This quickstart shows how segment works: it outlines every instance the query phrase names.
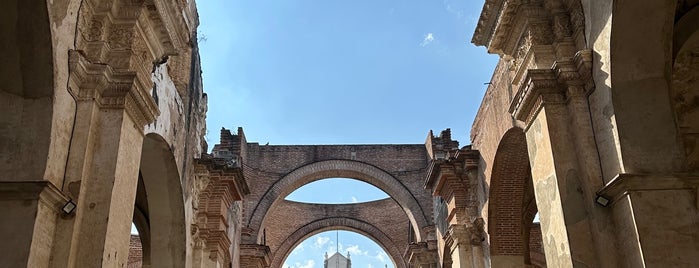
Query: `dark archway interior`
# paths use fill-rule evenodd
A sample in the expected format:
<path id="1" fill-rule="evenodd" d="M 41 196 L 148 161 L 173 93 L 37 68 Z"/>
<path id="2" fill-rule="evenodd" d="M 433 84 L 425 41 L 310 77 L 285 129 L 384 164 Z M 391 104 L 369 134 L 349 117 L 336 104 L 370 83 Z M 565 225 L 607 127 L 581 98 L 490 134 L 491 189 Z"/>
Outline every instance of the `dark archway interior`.
<path id="1" fill-rule="evenodd" d="M 143 247 L 143 265 L 154 263 L 168 267 L 184 267 L 186 254 L 186 234 L 184 208 L 184 203 L 178 170 L 174 157 L 166 141 L 156 134 L 148 134 L 144 139 L 141 158 L 139 182 L 136 196 L 133 221 L 140 233 Z"/>
<path id="2" fill-rule="evenodd" d="M 3 0 L 3 7 L 0 11 L 0 48 L 3 52 L 0 56 L 0 112 L 2 115 L 0 123 L 0 169 L 16 175 L 9 178 L 20 180 L 35 180 L 43 178 L 50 144 L 54 86 L 52 38 L 46 1 L 38 0 Z"/>

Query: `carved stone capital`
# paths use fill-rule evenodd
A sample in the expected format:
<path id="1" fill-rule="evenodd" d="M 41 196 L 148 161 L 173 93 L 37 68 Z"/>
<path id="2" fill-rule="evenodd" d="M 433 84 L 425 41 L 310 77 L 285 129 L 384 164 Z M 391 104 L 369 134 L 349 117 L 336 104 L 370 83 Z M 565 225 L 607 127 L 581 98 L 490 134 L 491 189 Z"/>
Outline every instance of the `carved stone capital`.
<path id="1" fill-rule="evenodd" d="M 254 244 L 240 244 L 240 264 L 242 268 L 265 268 L 269 267 L 270 263 L 270 258 L 269 256 L 271 252 L 268 246 L 264 245 Z"/>
<path id="2" fill-rule="evenodd" d="M 555 72 L 551 69 L 529 69 L 525 74 L 524 79 L 512 101 L 509 111 L 516 119 L 522 121 L 528 126 L 534 118 L 543 105 L 547 103 L 563 103 L 565 100 L 565 95 L 559 86 Z"/>
<path id="3" fill-rule="evenodd" d="M 124 109 L 134 121 L 141 131 L 145 125 L 154 121 L 159 114 L 159 110 L 153 99 L 147 92 L 143 81 L 137 78 L 133 72 L 125 71 L 116 71 L 108 65 L 91 63 L 79 51 L 70 51 L 69 58 L 69 66 L 71 70 L 70 77 L 70 89 L 79 101 L 95 101 L 101 109 Z"/>
<path id="4" fill-rule="evenodd" d="M 424 267 L 424 268 L 437 267 L 438 261 L 438 254 L 436 248 L 430 247 L 427 242 L 421 242 L 417 243 L 413 243 L 409 244 L 404 255 L 405 260 L 407 260 L 411 267 L 421 268 Z"/>

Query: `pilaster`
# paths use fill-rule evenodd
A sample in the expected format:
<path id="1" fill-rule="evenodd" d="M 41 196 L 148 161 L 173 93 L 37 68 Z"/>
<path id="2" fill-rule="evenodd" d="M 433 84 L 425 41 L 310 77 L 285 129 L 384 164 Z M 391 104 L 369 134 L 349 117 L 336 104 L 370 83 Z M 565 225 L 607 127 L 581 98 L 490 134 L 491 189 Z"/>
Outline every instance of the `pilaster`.
<path id="1" fill-rule="evenodd" d="M 436 159 L 431 163 L 425 187 L 431 189 L 433 195 L 440 197 L 446 206 L 446 215 L 437 214 L 435 220 L 438 226 L 439 239 L 438 250 L 442 267 L 485 267 L 485 259 L 483 245 L 485 238 L 485 233 L 483 229 L 483 220 L 480 216 L 477 194 L 478 188 L 477 174 L 479 155 L 478 151 L 472 150 L 468 147 L 449 151 L 444 159 Z"/>
<path id="2" fill-rule="evenodd" d="M 202 260 L 202 263 L 217 263 L 223 266 L 230 266 L 233 262 L 230 250 L 232 246 L 232 234 L 241 232 L 238 230 L 230 230 L 231 226 L 230 219 L 231 208 L 234 202 L 242 200 L 243 196 L 249 192 L 240 163 L 232 162 L 231 159 L 217 158 L 205 154 L 197 160 L 196 173 L 196 180 L 201 183 L 200 189 L 196 189 L 193 205 L 195 212 L 196 222 L 192 227 L 192 236 L 200 240 L 202 244 L 201 249 L 204 255 L 208 256 L 208 260 Z"/>

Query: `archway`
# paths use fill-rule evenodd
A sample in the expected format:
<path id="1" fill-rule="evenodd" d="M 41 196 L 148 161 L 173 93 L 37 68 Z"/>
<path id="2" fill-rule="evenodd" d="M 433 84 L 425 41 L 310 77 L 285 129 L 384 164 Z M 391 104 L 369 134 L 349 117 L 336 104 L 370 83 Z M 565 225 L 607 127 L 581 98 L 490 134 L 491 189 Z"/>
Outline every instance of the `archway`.
<path id="1" fill-rule="evenodd" d="M 634 0 L 636 1 L 614 1 L 611 26 L 609 59 L 611 80 L 611 99 L 616 126 L 620 151 L 620 166 L 613 172 L 622 173 L 671 173 L 680 171 L 683 156 L 670 100 L 673 45 L 673 30 L 677 1 Z"/>
<path id="2" fill-rule="evenodd" d="M 330 230 L 341 230 L 352 231 L 364 235 L 375 242 L 388 254 L 396 268 L 405 268 L 406 264 L 402 262 L 401 251 L 397 246 L 392 243 L 390 238 L 376 227 L 370 224 L 360 220 L 347 217 L 335 217 L 315 221 L 308 224 L 297 230 L 284 240 L 282 244 L 275 254 L 273 258 L 271 267 L 280 267 L 294 248 L 301 243 L 307 238 L 319 233 Z"/>
<path id="3" fill-rule="evenodd" d="M 13 174 L 4 178 L 8 180 L 40 180 L 45 178 L 52 131 L 54 80 L 52 37 L 47 2 L 42 1 L 10 0 L 3 2 L 3 7 L 0 11 L 0 47 L 3 51 L 0 55 L 0 94 L 0 169 L 6 174 Z"/>
<path id="4" fill-rule="evenodd" d="M 144 138 L 140 168 L 139 184 L 137 190 L 134 213 L 134 222 L 140 234 L 143 247 L 143 258 L 144 268 L 148 265 L 159 267 L 184 267 L 186 255 L 186 234 L 184 210 L 184 203 L 178 170 L 174 157 L 167 142 L 159 135 L 151 133 Z"/>
<path id="5" fill-rule="evenodd" d="M 675 20 L 673 40 L 673 65 L 671 98 L 680 134 L 683 142 L 687 168 L 691 172 L 699 171 L 699 58 L 699 1 L 682 1 L 683 5 L 678 5 Z"/>
<path id="6" fill-rule="evenodd" d="M 326 178 L 339 177 L 353 178 L 370 184 L 384 191 L 400 205 L 408 217 L 414 230 L 417 241 L 421 241 L 424 236 L 423 227 L 428 226 L 422 207 L 404 184 L 390 174 L 372 165 L 358 161 L 346 160 L 329 160 L 311 163 L 296 169 L 283 177 L 271 186 L 258 203 L 251 214 L 248 224 L 254 228 L 259 228 L 257 239 L 259 244 L 262 240 L 267 213 L 271 208 L 289 194 L 298 188 L 308 183 Z"/>
<path id="7" fill-rule="evenodd" d="M 532 265 L 530 257 L 530 241 L 529 237 L 533 219 L 536 213 L 536 204 L 533 187 L 525 134 L 521 128 L 512 128 L 504 134 L 498 146 L 494 160 L 490 183 L 488 211 L 488 230 L 490 242 L 490 250 L 492 267 L 524 267 L 528 265 Z"/>

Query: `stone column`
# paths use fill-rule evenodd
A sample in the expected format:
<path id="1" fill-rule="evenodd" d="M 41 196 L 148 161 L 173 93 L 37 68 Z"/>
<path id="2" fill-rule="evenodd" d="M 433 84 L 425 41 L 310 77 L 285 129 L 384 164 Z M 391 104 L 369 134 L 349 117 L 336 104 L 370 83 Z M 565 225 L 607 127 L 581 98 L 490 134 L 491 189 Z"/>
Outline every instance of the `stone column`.
<path id="1" fill-rule="evenodd" d="M 78 100 L 77 107 L 76 126 L 70 151 L 65 188 L 77 204 L 75 217 L 59 223 L 59 227 L 66 227 L 57 237 L 65 243 L 55 249 L 56 257 L 52 264 L 56 267 L 111 267 L 125 265 L 128 255 L 129 235 L 133 212 L 143 139 L 143 127 L 158 114 L 158 109 L 148 95 L 144 95 L 146 83 L 136 77 L 136 73 L 125 71 L 116 71 L 104 64 L 92 64 L 76 52 L 71 52 L 71 87 Z"/>
<path id="2" fill-rule="evenodd" d="M 590 221 L 590 213 L 597 213 L 593 200 L 593 185 L 596 180 L 601 181 L 598 171 L 597 159 L 593 151 L 594 146 L 585 99 L 585 86 L 570 82 L 578 77 L 577 70 L 570 70 L 569 66 L 580 66 L 586 70 L 585 63 L 592 61 L 588 51 L 575 57 L 575 63 L 565 62 L 557 62 L 552 69 L 528 69 L 510 109 L 516 119 L 525 122 L 527 143 L 534 187 L 540 218 L 547 264 L 554 267 L 565 267 L 582 266 L 592 267 L 605 266 L 598 263 L 598 249 L 613 247 L 613 241 L 607 237 L 611 245 L 596 247 L 592 236 L 603 238 L 597 242 L 603 242 L 605 231 L 595 233 L 591 228 L 595 223 Z"/>

